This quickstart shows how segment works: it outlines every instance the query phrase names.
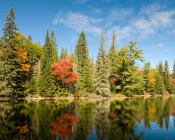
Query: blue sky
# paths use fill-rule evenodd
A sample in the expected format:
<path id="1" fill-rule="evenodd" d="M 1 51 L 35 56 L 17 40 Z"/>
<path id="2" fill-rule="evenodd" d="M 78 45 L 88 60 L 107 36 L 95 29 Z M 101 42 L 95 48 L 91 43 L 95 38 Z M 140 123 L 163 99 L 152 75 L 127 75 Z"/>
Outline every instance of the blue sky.
<path id="1" fill-rule="evenodd" d="M 87 39 L 90 57 L 96 57 L 98 51 L 100 34 L 101 30 L 104 29 L 106 42 L 106 50 L 108 50 L 110 45 L 112 32 L 114 30 L 117 35 L 117 43 L 116 45 L 118 49 L 125 45 L 131 40 L 137 40 L 138 44 L 137 43 L 138 48 L 143 50 L 144 54 L 143 55 L 146 62 L 151 62 L 152 67 L 156 67 L 159 61 L 163 61 L 168 60 L 170 69 L 171 71 L 175 56 L 175 0 L 0 0 L 0 29 L 2 29 L 4 25 L 6 16 L 8 13 L 10 8 L 14 8 L 16 17 L 15 21 L 19 29 L 23 34 L 32 36 L 33 41 L 42 43 L 43 45 L 46 32 L 47 29 L 55 31 L 59 52 L 62 47 L 73 50 L 76 44 L 79 35 L 82 30 L 85 32 Z M 0 37 L 2 34 L 2 30 L 0 30 Z"/>

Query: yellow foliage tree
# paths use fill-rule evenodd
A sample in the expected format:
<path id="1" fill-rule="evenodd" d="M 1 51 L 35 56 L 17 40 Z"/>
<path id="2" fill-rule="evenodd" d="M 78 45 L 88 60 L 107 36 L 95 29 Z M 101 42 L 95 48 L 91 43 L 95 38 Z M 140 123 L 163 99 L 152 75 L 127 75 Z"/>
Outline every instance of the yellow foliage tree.
<path id="1" fill-rule="evenodd" d="M 149 93 L 153 93 L 154 91 L 155 86 L 156 82 L 156 80 L 157 70 L 153 68 L 151 68 L 148 73 L 148 91 Z"/>

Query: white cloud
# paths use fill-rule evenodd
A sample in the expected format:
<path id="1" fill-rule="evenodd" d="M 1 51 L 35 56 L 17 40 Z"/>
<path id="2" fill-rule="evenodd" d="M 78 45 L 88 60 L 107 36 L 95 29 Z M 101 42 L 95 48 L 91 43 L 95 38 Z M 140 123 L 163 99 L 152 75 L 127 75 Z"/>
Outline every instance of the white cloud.
<path id="1" fill-rule="evenodd" d="M 152 4 L 150 5 L 150 4 L 141 8 L 140 13 L 141 15 L 145 14 L 148 15 L 154 14 L 152 13 L 160 11 L 164 8 L 159 4 Z"/>
<path id="2" fill-rule="evenodd" d="M 106 21 L 107 21 L 106 26 L 107 27 L 112 26 L 110 25 L 114 25 L 112 24 L 117 21 L 118 22 L 124 22 L 128 21 L 129 17 L 130 19 L 131 17 L 134 13 L 134 10 L 131 8 L 126 8 L 124 9 L 118 8 L 114 9 L 113 9 L 109 11 L 109 14 Z"/>
<path id="3" fill-rule="evenodd" d="M 163 43 L 160 43 L 153 45 L 150 47 L 156 50 L 160 50 L 164 52 L 167 52 L 171 50 L 169 47 L 165 46 L 165 44 Z"/>
<path id="4" fill-rule="evenodd" d="M 130 8 L 121 9 L 121 8 L 112 9 L 107 12 L 109 13 L 101 13 L 104 12 L 102 9 L 94 8 L 91 6 L 89 6 L 89 9 L 95 12 L 99 13 L 98 18 L 95 18 L 95 15 L 93 14 L 86 15 L 78 12 L 73 12 L 61 13 L 63 12 L 58 13 L 53 21 L 53 25 L 62 24 L 79 32 L 83 30 L 84 31 L 92 34 L 93 35 L 98 35 L 101 33 L 101 29 L 103 29 L 107 32 L 107 36 L 112 35 L 112 30 L 115 30 L 119 41 L 120 40 L 127 38 L 131 38 L 135 39 L 142 38 L 146 38 L 155 33 L 159 33 L 159 31 L 164 31 L 164 29 L 168 29 L 167 27 L 171 27 L 172 28 L 175 23 L 175 10 L 169 9 L 171 10 L 168 10 L 164 7 L 163 7 L 158 4 L 154 4 L 146 7 L 141 8 L 141 10 L 137 13 L 135 13 L 134 9 Z M 175 31 L 172 30 L 171 32 L 175 34 Z M 170 33 L 169 29 L 165 31 L 168 32 Z"/>
<path id="5" fill-rule="evenodd" d="M 156 27 L 165 26 L 165 27 L 173 24 L 175 21 L 173 18 L 173 17 L 175 14 L 175 10 L 171 10 L 173 11 L 167 11 L 157 12 L 150 16 L 150 21 L 152 25 Z"/>
<path id="6" fill-rule="evenodd" d="M 63 16 L 63 12 L 59 12 L 55 17 L 53 21 L 54 26 L 55 25 L 59 24 L 60 21 L 62 16 Z"/>
<path id="7" fill-rule="evenodd" d="M 77 12 L 67 12 L 69 13 L 62 14 L 62 13 L 57 15 L 55 19 L 53 21 L 54 24 L 56 24 L 60 23 L 73 29 L 79 32 L 83 30 L 83 31 L 92 33 L 99 34 L 101 32 L 101 28 L 100 28 L 96 25 L 102 21 L 102 19 L 92 18 Z"/>
<path id="8" fill-rule="evenodd" d="M 152 11 L 152 14 L 150 9 L 150 11 L 148 10 L 149 15 L 144 15 L 137 17 L 131 21 L 133 22 L 131 23 L 133 27 L 134 27 L 136 32 L 138 32 L 141 37 L 146 37 L 156 32 L 158 32 L 158 30 L 163 28 L 170 27 L 175 23 L 175 19 L 174 18 L 175 14 L 175 10 L 171 10 L 167 11 L 169 10 L 159 11 Z"/>
<path id="9" fill-rule="evenodd" d="M 100 9 L 96 8 L 92 8 L 91 11 L 92 14 L 101 14 L 102 12 Z"/>
<path id="10" fill-rule="evenodd" d="M 175 34 L 175 30 L 172 30 L 168 33 L 171 34 Z"/>

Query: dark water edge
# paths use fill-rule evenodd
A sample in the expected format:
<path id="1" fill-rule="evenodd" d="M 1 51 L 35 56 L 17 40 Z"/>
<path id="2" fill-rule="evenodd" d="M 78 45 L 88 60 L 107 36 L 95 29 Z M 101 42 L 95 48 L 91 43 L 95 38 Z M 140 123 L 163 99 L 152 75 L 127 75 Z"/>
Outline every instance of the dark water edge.
<path id="1" fill-rule="evenodd" d="M 61 140 L 65 139 L 76 140 L 94 140 L 98 139 L 102 140 L 129 139 L 137 140 L 141 139 L 145 140 L 152 139 L 175 139 L 175 96 L 164 96 L 162 97 L 139 97 L 130 98 L 106 99 L 108 98 L 92 99 L 84 98 L 75 100 L 71 98 L 65 99 L 29 99 L 25 100 L 21 99 L 17 100 L 0 99 L 0 139 L 5 140 L 12 139 L 16 140 L 20 139 L 35 140 L 53 140 Z"/>

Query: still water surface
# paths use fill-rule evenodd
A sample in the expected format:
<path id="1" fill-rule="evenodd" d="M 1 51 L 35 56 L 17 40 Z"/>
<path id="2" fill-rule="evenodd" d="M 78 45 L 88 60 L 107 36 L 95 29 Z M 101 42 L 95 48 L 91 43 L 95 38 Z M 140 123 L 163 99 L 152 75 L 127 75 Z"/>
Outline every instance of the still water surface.
<path id="1" fill-rule="evenodd" d="M 158 97 L 156 98 L 133 98 L 121 100 L 102 100 L 98 101 L 92 100 L 75 100 L 71 102 L 68 100 L 46 100 L 34 101 L 36 100 L 28 101 L 22 100 L 4 101 L 0 101 L 0 140 L 70 140 L 126 140 L 167 140 L 171 140 L 175 139 L 175 97 Z"/>

